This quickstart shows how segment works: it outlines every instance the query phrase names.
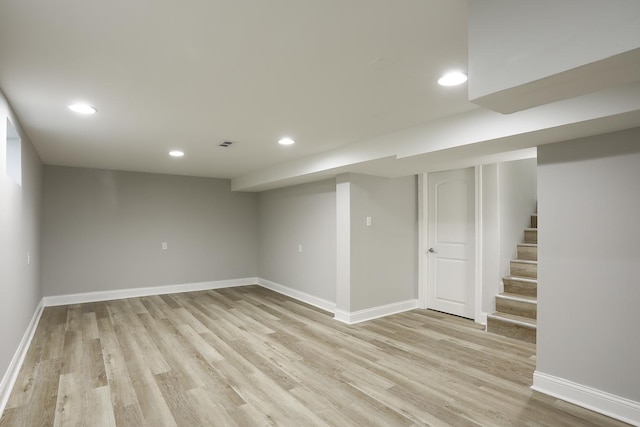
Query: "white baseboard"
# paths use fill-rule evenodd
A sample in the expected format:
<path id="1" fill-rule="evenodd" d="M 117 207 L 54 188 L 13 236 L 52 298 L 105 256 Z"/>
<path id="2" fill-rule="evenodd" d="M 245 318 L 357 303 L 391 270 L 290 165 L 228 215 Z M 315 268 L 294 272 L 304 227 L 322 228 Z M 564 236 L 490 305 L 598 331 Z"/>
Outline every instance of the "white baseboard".
<path id="1" fill-rule="evenodd" d="M 484 312 L 481 312 L 477 320 L 475 322 L 486 326 L 488 321 L 488 313 Z"/>
<path id="2" fill-rule="evenodd" d="M 334 319 L 341 322 L 349 324 L 351 324 L 350 317 L 351 313 L 343 310 L 337 309 L 336 309 L 334 313 Z"/>
<path id="3" fill-rule="evenodd" d="M 353 324 L 362 322 L 414 309 L 418 308 L 418 300 L 415 299 L 408 300 L 384 305 L 361 310 L 353 312 L 348 312 L 341 310 L 335 310 L 334 318 L 339 321 L 349 324 Z"/>
<path id="4" fill-rule="evenodd" d="M 329 312 L 334 313 L 335 309 L 335 303 L 329 301 L 306 293 L 280 284 L 258 277 L 257 282 L 260 286 L 290 297 Z"/>
<path id="5" fill-rule="evenodd" d="M 26 355 L 36 330 L 44 308 L 44 301 L 41 299 L 37 306 L 30 322 L 2 380 L 0 383 L 0 415 L 2 414 L 8 402 L 12 390 L 14 386 Z"/>
<path id="6" fill-rule="evenodd" d="M 146 296 L 208 290 L 250 285 L 254 285 L 258 283 L 258 279 L 254 277 L 252 278 L 247 278 L 193 283 L 139 288 L 114 290 L 52 296 L 44 297 L 44 306 L 54 306 L 83 303 L 103 301 Z"/>
<path id="7" fill-rule="evenodd" d="M 534 390 L 600 413 L 633 425 L 640 425 L 640 403 L 596 389 L 557 377 L 536 371 L 533 376 L 533 384 L 531 388 Z"/>

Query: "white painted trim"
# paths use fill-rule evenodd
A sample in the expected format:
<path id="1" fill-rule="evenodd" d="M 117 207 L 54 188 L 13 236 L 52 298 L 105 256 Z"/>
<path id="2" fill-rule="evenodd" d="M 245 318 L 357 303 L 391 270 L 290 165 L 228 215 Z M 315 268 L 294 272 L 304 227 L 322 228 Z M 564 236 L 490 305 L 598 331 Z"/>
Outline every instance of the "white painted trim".
<path id="1" fill-rule="evenodd" d="M 2 414 L 8 402 L 12 390 L 14 386 L 28 350 L 36 330 L 44 308 L 44 301 L 42 298 L 37 306 L 31 320 L 19 345 L 0 384 L 0 415 Z"/>
<path id="2" fill-rule="evenodd" d="M 419 235 L 418 244 L 418 308 L 423 309 L 427 309 L 427 266 L 426 262 L 427 238 L 427 215 L 428 213 L 427 208 L 428 204 L 427 193 L 427 173 L 422 173 L 418 175 L 418 231 Z"/>
<path id="3" fill-rule="evenodd" d="M 287 296 L 316 307 L 329 312 L 334 313 L 336 310 L 336 304 L 327 300 L 317 297 L 295 289 L 261 278 L 257 278 L 257 284 L 263 287 Z"/>
<path id="4" fill-rule="evenodd" d="M 422 217 L 420 217 L 420 221 L 422 224 L 422 228 L 424 244 L 424 250 L 421 254 L 420 258 L 423 264 L 423 281 L 419 282 L 418 299 L 420 309 L 428 309 L 428 304 L 429 300 L 428 296 L 429 276 L 429 266 L 427 254 L 427 248 L 429 244 L 429 173 L 423 173 L 422 201 L 423 205 Z"/>
<path id="5" fill-rule="evenodd" d="M 343 310 L 350 310 L 351 304 L 351 186 L 349 174 L 343 174 L 336 177 L 336 281 L 335 302 L 336 308 Z"/>
<path id="6" fill-rule="evenodd" d="M 482 246 L 483 240 L 482 228 L 483 222 L 482 211 L 483 207 L 482 178 L 482 165 L 477 165 L 474 169 L 475 177 L 474 181 L 475 187 L 475 242 L 474 261 L 475 265 L 474 286 L 474 319 L 476 323 L 482 324 L 482 282 L 483 272 L 482 267 L 483 263 L 482 254 Z M 486 317 L 484 323 L 486 326 Z"/>
<path id="7" fill-rule="evenodd" d="M 73 304 L 103 301 L 129 298 L 177 293 L 197 291 L 218 289 L 230 287 L 253 285 L 257 284 L 258 279 L 254 277 L 248 278 L 193 283 L 161 286 L 138 288 L 114 290 L 71 294 L 43 297 L 45 307 Z"/>
<path id="8" fill-rule="evenodd" d="M 496 197 L 497 207 L 496 211 L 498 251 L 498 271 L 500 279 L 498 286 L 498 294 L 504 293 L 504 284 L 502 280 L 504 276 L 505 271 L 503 271 L 502 258 L 502 237 L 504 232 L 503 227 L 502 205 L 503 201 L 502 192 L 500 190 L 502 179 L 502 168 L 500 164 L 496 164 Z M 495 298 L 492 298 L 492 310 L 496 311 Z M 510 275 L 510 266 L 506 273 Z"/>
<path id="9" fill-rule="evenodd" d="M 533 385 L 530 387 L 534 390 L 583 407 L 622 421 L 634 425 L 640 425 L 640 402 L 638 402 L 564 379 L 540 372 L 535 371 L 533 377 Z"/>
<path id="10" fill-rule="evenodd" d="M 412 310 L 418 308 L 418 300 L 415 299 L 408 300 L 384 305 L 361 310 L 349 313 L 341 310 L 336 310 L 334 317 L 335 319 L 348 324 L 354 324 L 390 315 Z"/>
<path id="11" fill-rule="evenodd" d="M 345 323 L 350 324 L 350 313 L 346 311 L 338 309 L 336 309 L 334 313 L 334 319 L 341 322 Z"/>
<path id="12" fill-rule="evenodd" d="M 483 325 L 487 326 L 489 313 L 485 312 L 481 312 L 477 321 L 479 323 Z M 486 332 L 486 327 L 485 330 Z"/>

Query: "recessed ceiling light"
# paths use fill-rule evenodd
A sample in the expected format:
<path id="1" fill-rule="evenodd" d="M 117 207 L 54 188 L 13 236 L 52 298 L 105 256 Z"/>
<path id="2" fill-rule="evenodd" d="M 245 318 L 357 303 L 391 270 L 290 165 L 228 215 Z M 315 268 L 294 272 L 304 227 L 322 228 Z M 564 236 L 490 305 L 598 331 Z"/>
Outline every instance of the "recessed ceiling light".
<path id="1" fill-rule="evenodd" d="M 70 110 L 79 114 L 89 115 L 94 114 L 98 111 L 97 110 L 96 108 L 88 104 L 82 103 L 76 103 L 74 104 L 70 104 L 68 107 Z"/>
<path id="2" fill-rule="evenodd" d="M 453 71 L 455 72 L 450 72 L 445 74 L 438 80 L 438 84 L 442 86 L 454 86 L 459 85 L 467 81 L 467 75 L 463 73 L 458 71 Z"/>
<path id="3" fill-rule="evenodd" d="M 177 150 L 173 150 L 169 152 L 169 155 L 173 157 L 183 157 L 185 152 Z"/>
<path id="4" fill-rule="evenodd" d="M 295 142 L 293 139 L 286 137 L 281 139 L 277 142 L 281 145 L 291 145 L 295 143 Z"/>

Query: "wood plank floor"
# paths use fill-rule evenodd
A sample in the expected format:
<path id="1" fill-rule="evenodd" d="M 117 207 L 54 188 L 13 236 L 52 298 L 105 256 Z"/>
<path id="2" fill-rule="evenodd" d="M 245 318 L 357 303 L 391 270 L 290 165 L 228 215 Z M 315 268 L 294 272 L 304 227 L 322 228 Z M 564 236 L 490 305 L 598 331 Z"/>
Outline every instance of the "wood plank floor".
<path id="1" fill-rule="evenodd" d="M 299 426 L 617 426 L 625 424 L 541 394 L 529 389 L 535 364 L 535 346 L 486 333 L 470 321 L 430 311 L 417 310 L 351 326 L 336 322 L 329 314 L 257 286 L 246 287 L 46 308 L 7 406 L 0 420 L 0 426 L 262 426 L 266 425 Z"/>

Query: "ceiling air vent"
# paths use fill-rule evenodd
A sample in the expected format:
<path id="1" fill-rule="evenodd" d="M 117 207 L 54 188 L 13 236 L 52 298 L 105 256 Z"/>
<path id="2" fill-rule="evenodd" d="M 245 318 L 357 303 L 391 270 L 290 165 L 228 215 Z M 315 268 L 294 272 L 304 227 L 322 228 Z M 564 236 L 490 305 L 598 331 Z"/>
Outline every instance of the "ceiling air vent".
<path id="1" fill-rule="evenodd" d="M 218 145 L 221 147 L 226 148 L 227 148 L 233 144 L 233 142 L 229 141 L 225 141 Z"/>

